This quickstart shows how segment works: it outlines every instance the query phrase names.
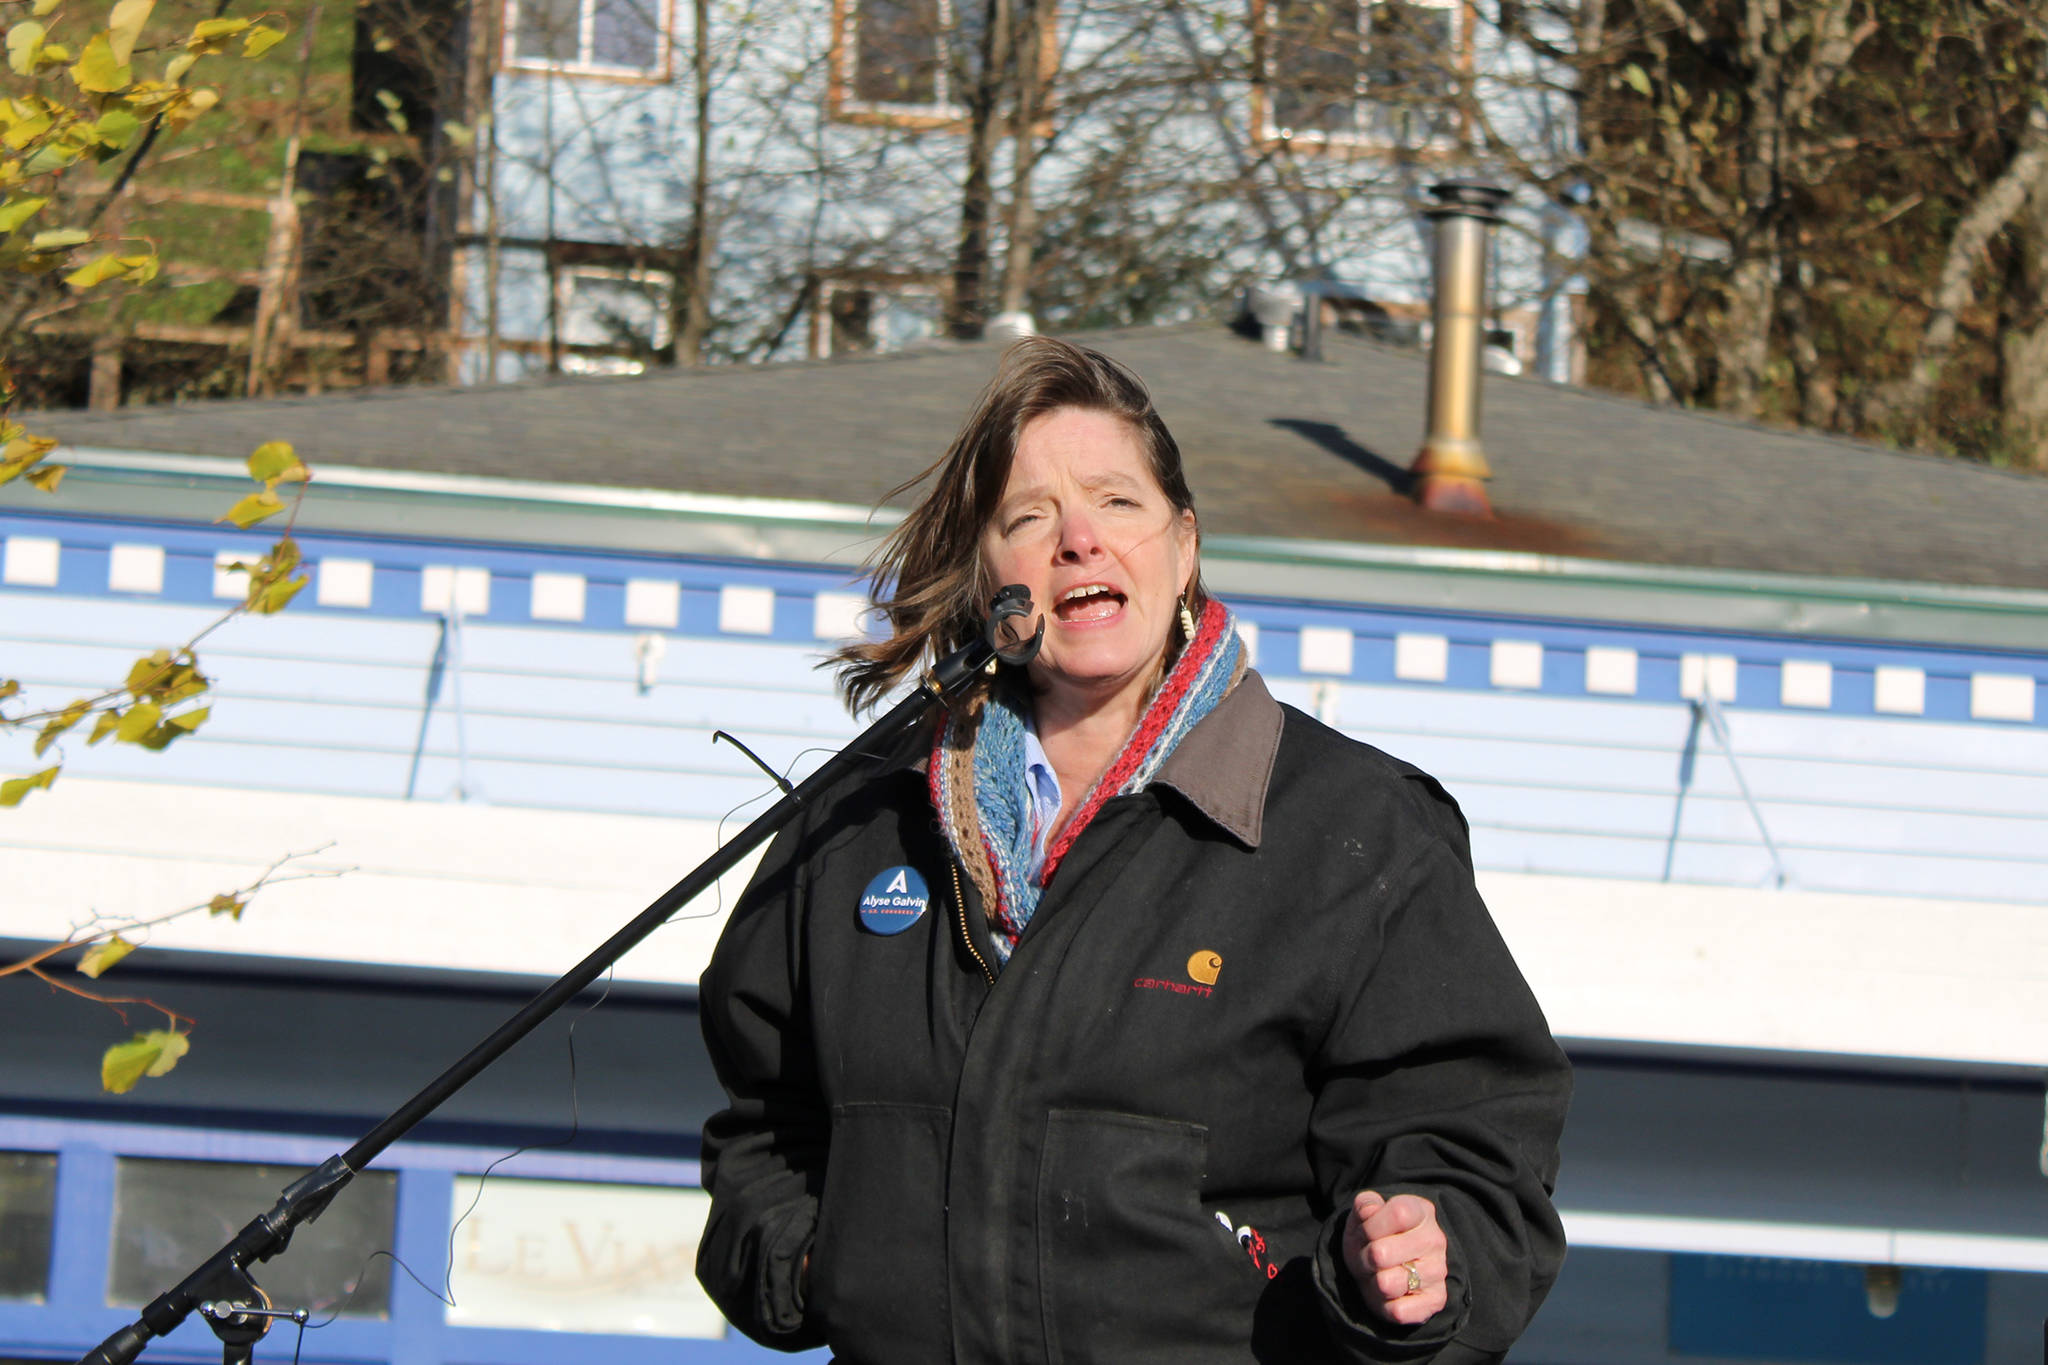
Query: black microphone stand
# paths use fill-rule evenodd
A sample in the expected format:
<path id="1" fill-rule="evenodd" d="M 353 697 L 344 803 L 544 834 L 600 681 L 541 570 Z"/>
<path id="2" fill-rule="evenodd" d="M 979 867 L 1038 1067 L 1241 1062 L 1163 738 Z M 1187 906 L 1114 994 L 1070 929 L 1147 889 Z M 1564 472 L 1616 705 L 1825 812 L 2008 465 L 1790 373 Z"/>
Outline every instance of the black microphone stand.
<path id="1" fill-rule="evenodd" d="M 242 1365 L 277 1313 L 249 1274 L 249 1266 L 284 1252 L 296 1227 L 316 1219 L 360 1170 L 601 975 L 619 959 L 799 813 L 814 796 L 865 763 L 890 753 L 922 722 L 928 711 L 998 660 L 1020 665 L 1034 657 L 1044 635 L 1043 619 L 1031 638 L 1018 641 L 1007 623 L 1030 616 L 1033 609 L 1027 588 L 1010 584 L 995 596 L 982 634 L 936 664 L 923 677 L 918 688 L 795 787 L 784 784 L 785 795 L 592 953 L 537 995 L 467 1053 L 344 1152 L 330 1158 L 286 1187 L 273 1207 L 252 1221 L 180 1282 L 144 1307 L 136 1321 L 118 1330 L 80 1359 L 79 1365 L 124 1365 L 135 1360 L 150 1340 L 175 1330 L 196 1307 L 223 1343 L 225 1365 Z"/>

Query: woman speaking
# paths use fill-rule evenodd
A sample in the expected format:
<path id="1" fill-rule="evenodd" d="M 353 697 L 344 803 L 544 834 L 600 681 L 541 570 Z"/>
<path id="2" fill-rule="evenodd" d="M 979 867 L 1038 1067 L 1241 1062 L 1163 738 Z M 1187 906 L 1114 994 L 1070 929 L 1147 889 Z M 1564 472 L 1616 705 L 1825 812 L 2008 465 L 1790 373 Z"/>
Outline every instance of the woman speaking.
<path id="1" fill-rule="evenodd" d="M 998 585 L 1025 584 L 1046 625 L 1036 659 L 990 676 L 910 751 L 825 797 L 774 843 L 729 921 L 701 987 L 702 1027 L 730 1105 L 705 1124 L 702 1172 L 712 1202 L 697 1273 L 729 1319 L 758 1342 L 791 1350 L 827 1344 L 846 1365 L 1474 1361 L 1500 1358 L 1542 1300 L 1565 1250 L 1550 1198 L 1569 1070 L 1475 890 L 1463 817 L 1432 778 L 1274 701 L 1246 661 L 1230 614 L 1200 583 L 1198 524 L 1178 449 L 1135 376 L 1101 354 L 1046 338 L 1017 343 L 875 566 L 891 634 L 838 655 L 848 700 L 866 706 L 975 633 Z"/>

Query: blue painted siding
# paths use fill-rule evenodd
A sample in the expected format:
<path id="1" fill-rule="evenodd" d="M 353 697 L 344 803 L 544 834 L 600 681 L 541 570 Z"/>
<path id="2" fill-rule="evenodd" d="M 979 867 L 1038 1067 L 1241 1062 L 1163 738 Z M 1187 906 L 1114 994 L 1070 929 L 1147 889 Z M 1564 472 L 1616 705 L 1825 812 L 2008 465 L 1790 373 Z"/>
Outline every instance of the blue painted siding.
<path id="1" fill-rule="evenodd" d="M 2048 655 L 1733 634 L 1263 599 L 1235 604 L 1256 633 L 1259 666 L 1281 697 L 1438 775 L 1465 805 L 1482 867 L 1757 885 L 1773 874 L 1756 822 L 1767 828 L 1796 887 L 2037 901 L 2048 870 L 2048 707 L 2039 706 Z M 847 590 L 843 570 L 334 536 L 307 541 L 308 558 L 347 557 L 377 566 L 368 607 L 322 607 L 310 592 L 280 617 L 233 621 L 206 639 L 203 658 L 217 685 L 207 729 L 163 754 L 67 742 L 78 771 L 139 779 L 426 799 L 457 795 L 509 804 L 715 819 L 770 790 L 738 750 L 710 741 L 715 728 L 735 732 L 780 769 L 813 763 L 855 732 L 817 664 L 830 643 L 813 638 L 816 595 Z M 59 702 L 123 675 L 135 655 L 197 634 L 227 605 L 213 597 L 213 556 L 237 539 L 199 528 L 5 516 L 0 533 L 62 540 L 56 585 L 0 587 L 0 668 Z M 484 570 L 490 577 L 489 611 L 454 622 L 421 609 L 422 570 L 433 564 Z M 1736 694 L 1723 700 L 1733 762 L 1681 690 L 1709 656 L 1733 660 Z M 160 543 L 168 553 L 161 595 L 108 592 L 108 545 Z M 680 611 L 673 630 L 625 625 L 625 583 L 641 578 L 678 584 Z M 529 585 L 541 572 L 584 578 L 583 620 L 534 622 Z M 720 631 L 720 596 L 726 586 L 772 590 L 765 635 Z M 1589 690 L 1588 649 L 1633 651 L 1634 690 L 1613 696 Z M 1918 715 L 1877 711 L 1877 669 L 1913 670 L 1925 692 Z M 1304 673 L 1303 630 L 1342 631 L 1351 657 L 1343 675 Z M 1786 667 L 1824 663 L 1830 681 L 1817 706 L 1787 705 Z M 1441 641 L 1442 678 L 1402 668 L 1399 637 Z M 1496 673 L 1497 642 L 1540 647 L 1534 671 Z M 663 646 L 644 687 L 639 649 L 650 637 Z M 1988 676 L 2002 690 L 1989 711 L 1971 699 Z M 0 763 L 27 770 L 19 736 Z M 1758 804 L 1742 800 L 1737 767 Z"/>

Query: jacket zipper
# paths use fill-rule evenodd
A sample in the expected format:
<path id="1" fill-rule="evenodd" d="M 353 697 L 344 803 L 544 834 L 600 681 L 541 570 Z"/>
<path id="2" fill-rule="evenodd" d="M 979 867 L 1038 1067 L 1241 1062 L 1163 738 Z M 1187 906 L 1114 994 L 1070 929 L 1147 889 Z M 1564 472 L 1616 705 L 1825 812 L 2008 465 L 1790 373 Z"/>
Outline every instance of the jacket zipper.
<path id="1" fill-rule="evenodd" d="M 995 975 L 973 939 L 968 924 L 958 858 L 952 860 L 950 866 L 955 893 L 957 920 L 963 942 L 983 973 L 991 987 L 995 984 Z"/>

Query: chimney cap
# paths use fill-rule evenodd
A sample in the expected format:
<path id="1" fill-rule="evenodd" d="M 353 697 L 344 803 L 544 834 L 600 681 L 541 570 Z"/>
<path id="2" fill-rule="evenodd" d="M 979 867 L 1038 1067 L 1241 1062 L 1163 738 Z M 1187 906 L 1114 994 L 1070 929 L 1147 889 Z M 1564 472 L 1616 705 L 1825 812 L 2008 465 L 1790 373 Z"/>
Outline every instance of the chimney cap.
<path id="1" fill-rule="evenodd" d="M 1476 179 L 1455 179 L 1438 182 L 1429 187 L 1429 191 L 1439 202 L 1423 209 L 1428 216 L 1469 216 L 1492 220 L 1497 218 L 1497 209 L 1511 197 L 1511 189 Z"/>

